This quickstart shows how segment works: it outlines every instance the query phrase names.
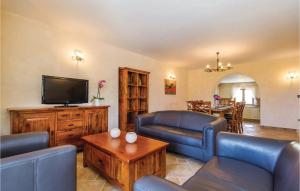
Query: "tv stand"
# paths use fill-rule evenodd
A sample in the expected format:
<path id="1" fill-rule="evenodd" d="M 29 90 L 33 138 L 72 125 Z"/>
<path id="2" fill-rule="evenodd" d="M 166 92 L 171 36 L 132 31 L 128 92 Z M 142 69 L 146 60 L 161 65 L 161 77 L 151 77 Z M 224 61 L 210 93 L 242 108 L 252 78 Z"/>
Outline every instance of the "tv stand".
<path id="1" fill-rule="evenodd" d="M 73 105 L 63 104 L 65 105 L 58 106 L 54 106 L 54 108 L 62 108 L 75 107 L 80 107 L 77 105 Z"/>
<path id="2" fill-rule="evenodd" d="M 82 148 L 82 142 L 81 137 L 87 135 L 99 133 L 103 132 L 107 132 L 108 128 L 108 110 L 109 106 L 83 106 L 53 107 L 44 108 L 46 107 L 35 108 L 14 108 L 8 109 L 10 113 L 11 129 L 12 134 L 29 132 L 40 131 L 49 131 L 50 146 L 55 146 L 59 145 L 72 144 L 78 146 L 78 148 Z"/>

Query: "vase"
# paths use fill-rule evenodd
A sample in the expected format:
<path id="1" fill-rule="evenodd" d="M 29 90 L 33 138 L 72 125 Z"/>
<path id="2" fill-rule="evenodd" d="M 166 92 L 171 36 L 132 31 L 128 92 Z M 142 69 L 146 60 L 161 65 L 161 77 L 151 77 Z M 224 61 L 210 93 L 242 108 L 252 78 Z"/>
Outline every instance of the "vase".
<path id="1" fill-rule="evenodd" d="M 128 143 L 132 143 L 136 142 L 137 138 L 137 134 L 134 132 L 128 132 L 125 137 L 125 138 Z"/>
<path id="2" fill-rule="evenodd" d="M 101 100 L 99 99 L 94 99 L 93 101 L 93 105 L 96 106 L 100 106 L 101 104 Z"/>
<path id="3" fill-rule="evenodd" d="M 110 131 L 110 136 L 113 138 L 118 138 L 120 136 L 121 132 L 119 128 L 112 128 Z"/>
<path id="4" fill-rule="evenodd" d="M 214 107 L 216 107 L 216 109 L 219 105 L 219 100 L 214 100 Z"/>

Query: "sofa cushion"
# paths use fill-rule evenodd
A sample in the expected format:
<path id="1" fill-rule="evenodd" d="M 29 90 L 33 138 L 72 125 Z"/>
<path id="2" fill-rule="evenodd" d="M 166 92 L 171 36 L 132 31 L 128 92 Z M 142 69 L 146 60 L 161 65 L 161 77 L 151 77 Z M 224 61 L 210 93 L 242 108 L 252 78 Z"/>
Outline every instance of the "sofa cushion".
<path id="1" fill-rule="evenodd" d="M 211 191 L 269 191 L 273 190 L 273 178 L 272 174 L 265 170 L 256 166 L 243 162 L 228 158 L 220 157 L 214 157 L 190 179 L 182 186 L 188 190 Z"/>
<path id="2" fill-rule="evenodd" d="M 165 141 L 169 142 L 173 142 L 192 146 L 201 147 L 202 145 L 202 133 L 200 132 L 182 129 L 172 127 L 155 125 L 147 125 L 149 126 L 144 126 L 140 127 L 139 132 L 144 135 L 159 139 Z"/>
<path id="3" fill-rule="evenodd" d="M 186 129 L 197 131 L 203 131 L 203 129 L 209 125 L 212 121 L 216 120 L 216 117 L 211 115 L 206 114 L 197 112 L 185 111 L 185 112 L 183 111 L 181 116 L 180 127 Z"/>
<path id="4" fill-rule="evenodd" d="M 175 127 L 179 127 L 181 118 L 181 111 L 158 111 L 160 112 L 156 112 L 155 115 L 154 123 L 155 125 L 159 125 Z"/>

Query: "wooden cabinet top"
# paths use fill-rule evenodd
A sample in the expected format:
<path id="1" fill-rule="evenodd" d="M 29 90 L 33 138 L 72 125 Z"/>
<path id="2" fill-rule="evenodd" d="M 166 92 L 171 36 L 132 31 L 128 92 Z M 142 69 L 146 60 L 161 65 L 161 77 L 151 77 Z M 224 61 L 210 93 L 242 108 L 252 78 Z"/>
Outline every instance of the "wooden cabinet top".
<path id="1" fill-rule="evenodd" d="M 74 110 L 83 109 L 81 110 L 88 109 L 98 109 L 111 107 L 108 105 L 100 106 L 96 106 L 88 105 L 87 106 L 83 106 L 69 107 L 24 107 L 8 108 L 7 110 L 10 112 L 26 112 L 45 111 L 61 111 L 70 110 Z"/>
<path id="2" fill-rule="evenodd" d="M 119 70 L 127 70 L 131 72 L 139 73 L 144 74 L 150 74 L 150 72 L 137 69 L 130 68 L 126 67 L 119 67 Z"/>

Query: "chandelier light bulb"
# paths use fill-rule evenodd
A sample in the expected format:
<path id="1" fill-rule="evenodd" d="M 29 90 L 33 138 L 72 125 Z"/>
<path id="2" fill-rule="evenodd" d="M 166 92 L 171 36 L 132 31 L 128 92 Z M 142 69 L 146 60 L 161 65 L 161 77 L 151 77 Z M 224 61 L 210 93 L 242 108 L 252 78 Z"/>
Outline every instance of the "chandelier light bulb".
<path id="1" fill-rule="evenodd" d="M 206 72 L 223 72 L 229 70 L 231 70 L 233 68 L 231 64 L 232 63 L 227 62 L 229 63 L 223 65 L 222 61 L 221 63 L 220 61 L 219 54 L 221 53 L 217 52 L 216 53 L 217 57 L 216 62 L 217 60 L 216 65 L 216 67 L 212 67 L 208 64 L 207 64 L 205 69 L 203 70 Z"/>

